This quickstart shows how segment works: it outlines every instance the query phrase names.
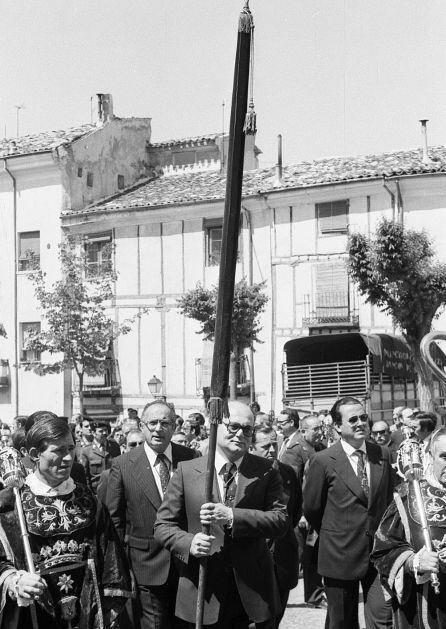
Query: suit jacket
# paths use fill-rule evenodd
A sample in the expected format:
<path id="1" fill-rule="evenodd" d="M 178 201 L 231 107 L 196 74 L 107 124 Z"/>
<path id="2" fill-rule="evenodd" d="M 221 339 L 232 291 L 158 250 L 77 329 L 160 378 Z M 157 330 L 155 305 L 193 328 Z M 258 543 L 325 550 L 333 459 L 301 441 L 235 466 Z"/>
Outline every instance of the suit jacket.
<path id="1" fill-rule="evenodd" d="M 170 554 L 153 537 L 153 527 L 158 509 L 162 502 L 143 444 L 113 460 L 110 472 L 105 500 L 113 522 L 121 539 L 127 542 L 131 566 L 138 584 L 153 586 L 162 585 L 167 581 L 170 567 Z M 174 470 L 179 462 L 195 457 L 193 451 L 172 442 L 172 462 Z"/>
<path id="2" fill-rule="evenodd" d="M 95 494 L 96 492 L 101 473 L 106 469 L 110 469 L 113 459 L 119 456 L 121 452 L 118 444 L 114 441 L 107 439 L 104 450 L 100 449 L 94 440 L 92 444 L 81 449 L 81 462 L 84 467 L 88 485 Z"/>
<path id="3" fill-rule="evenodd" d="M 275 462 L 273 466 L 277 467 L 281 477 L 284 490 L 284 495 L 289 519 L 289 523 L 287 531 L 285 535 L 275 540 L 272 546 L 276 569 L 276 574 L 279 586 L 281 590 L 290 590 L 296 586 L 298 582 L 299 566 L 299 556 L 298 545 L 294 529 L 300 518 L 302 511 L 302 491 L 300 482 L 298 480 L 292 467 L 280 462 Z"/>
<path id="4" fill-rule="evenodd" d="M 307 442 L 301 433 L 295 432 L 290 438 L 285 450 L 280 457 L 281 462 L 290 466 L 294 469 L 301 485 L 303 483 L 305 464 L 318 449 L 321 450 L 325 447 L 321 444 L 319 444 L 317 449 Z"/>
<path id="5" fill-rule="evenodd" d="M 365 575 L 369 567 L 369 555 L 371 551 L 374 535 L 383 514 L 391 500 L 393 487 L 389 451 L 373 443 L 365 442 L 370 468 L 370 491 L 367 499 L 340 441 L 329 448 L 314 455 L 310 463 L 304 488 L 304 515 L 319 534 L 318 572 L 323 576 L 345 580 L 360 579 Z"/>
<path id="6" fill-rule="evenodd" d="M 224 576 L 232 569 L 244 609 L 253 622 L 261 622 L 274 617 L 280 609 L 280 605 L 272 555 L 267 546 L 267 538 L 278 538 L 286 532 L 288 525 L 288 517 L 283 501 L 283 489 L 279 473 L 268 460 L 246 453 L 239 467 L 233 513 L 233 525 L 229 532 L 220 525 L 212 525 L 211 532 L 216 538 L 214 545 L 216 551 L 209 558 L 205 597 L 204 624 L 214 624 L 218 619 L 220 604 L 224 601 L 227 581 Z M 198 583 L 199 561 L 189 553 L 193 536 L 202 530 L 199 518 L 199 511 L 205 500 L 205 483 L 208 456 L 181 463 L 168 488 L 155 525 L 155 538 L 181 561 L 180 574 L 176 605 L 176 615 L 183 620 L 194 623 Z M 214 476 L 212 502 L 221 502 L 217 482 Z"/>

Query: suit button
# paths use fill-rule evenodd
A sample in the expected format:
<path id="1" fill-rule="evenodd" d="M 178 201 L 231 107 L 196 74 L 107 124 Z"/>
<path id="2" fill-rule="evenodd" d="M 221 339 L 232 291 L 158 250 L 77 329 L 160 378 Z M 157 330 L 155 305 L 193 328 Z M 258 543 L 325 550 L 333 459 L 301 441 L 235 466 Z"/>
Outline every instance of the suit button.
<path id="1" fill-rule="evenodd" d="M 370 536 L 370 531 L 366 530 L 365 533 L 366 536 Z"/>

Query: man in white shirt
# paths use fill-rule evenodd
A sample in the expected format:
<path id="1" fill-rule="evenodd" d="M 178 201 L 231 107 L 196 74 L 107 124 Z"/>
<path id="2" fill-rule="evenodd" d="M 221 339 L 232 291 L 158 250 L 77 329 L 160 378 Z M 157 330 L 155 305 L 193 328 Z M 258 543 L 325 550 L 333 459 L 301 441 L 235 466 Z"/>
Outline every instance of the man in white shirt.
<path id="1" fill-rule="evenodd" d="M 333 419 L 333 424 L 341 438 L 333 446 L 315 454 L 311 460 L 304 489 L 304 515 L 319 535 L 318 573 L 323 576 L 328 606 L 326 629 L 358 629 L 358 599 L 360 582 L 363 589 L 367 629 L 381 629 L 392 626 L 391 607 L 385 603 L 377 572 L 370 562 L 369 556 L 372 549 L 373 537 L 381 518 L 392 498 L 392 478 L 389 453 L 387 449 L 365 441 L 368 431 L 368 417 L 360 401 L 349 396 L 337 401 L 330 413 Z"/>
<path id="2" fill-rule="evenodd" d="M 153 527 L 157 512 L 172 474 L 179 461 L 188 460 L 194 458 L 194 450 L 170 442 L 175 429 L 175 411 L 166 402 L 157 401 L 146 404 L 141 417 L 141 428 L 145 441 L 143 445 L 136 447 L 114 459 L 108 482 L 106 501 L 111 516 L 120 537 L 127 542 L 131 565 L 139 589 L 134 613 L 139 622 L 140 629 L 171 629 L 174 625 L 174 607 L 178 575 L 169 553 L 153 538 Z"/>
<path id="3" fill-rule="evenodd" d="M 199 558 L 209 557 L 204 609 L 204 626 L 211 625 L 213 629 L 248 628 L 250 620 L 263 629 L 275 628 L 275 618 L 281 608 L 272 555 L 268 549 L 267 539 L 281 537 L 288 529 L 288 516 L 283 500 L 282 482 L 279 473 L 269 461 L 250 454 L 248 450 L 252 440 L 254 417 L 248 406 L 239 402 L 229 402 L 229 416 L 218 427 L 212 502 L 204 504 L 206 473 L 208 456 L 181 463 L 170 483 L 155 524 L 155 538 L 183 563 L 180 575 L 176 605 L 176 616 L 194 626 L 197 595 Z M 201 532 L 202 524 L 211 524 L 211 536 Z"/>

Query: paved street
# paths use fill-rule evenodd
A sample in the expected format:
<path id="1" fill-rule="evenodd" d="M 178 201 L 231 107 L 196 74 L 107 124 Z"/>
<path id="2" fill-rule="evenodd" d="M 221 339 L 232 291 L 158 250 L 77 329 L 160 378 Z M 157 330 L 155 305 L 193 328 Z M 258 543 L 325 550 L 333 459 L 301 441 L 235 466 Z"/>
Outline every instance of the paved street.
<path id="1" fill-rule="evenodd" d="M 279 629 L 324 629 L 326 611 L 321 609 L 313 609 L 305 607 L 303 595 L 303 581 L 301 580 L 296 588 L 291 592 L 286 612 Z M 361 603 L 360 608 L 360 629 L 364 629 L 365 627 L 363 612 L 363 606 Z"/>

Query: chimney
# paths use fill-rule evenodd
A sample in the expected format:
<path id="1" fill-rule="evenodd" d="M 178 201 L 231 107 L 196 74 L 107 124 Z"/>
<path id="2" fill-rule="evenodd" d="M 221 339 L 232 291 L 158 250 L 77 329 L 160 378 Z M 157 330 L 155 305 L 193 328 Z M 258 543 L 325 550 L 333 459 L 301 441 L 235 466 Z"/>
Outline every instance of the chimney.
<path id="1" fill-rule="evenodd" d="M 423 137 L 423 156 L 422 160 L 424 164 L 429 164 L 431 161 L 429 157 L 428 151 L 427 130 L 427 125 L 428 119 L 422 119 L 419 121 L 421 124 L 421 130 Z"/>
<path id="2" fill-rule="evenodd" d="M 105 94 L 97 93 L 98 103 L 98 122 L 103 123 L 111 120 L 114 118 L 113 109 L 113 100 L 111 94 Z"/>
<path id="3" fill-rule="evenodd" d="M 282 185 L 282 136 L 280 133 L 278 136 L 278 157 L 276 167 L 275 165 L 276 185 L 278 186 Z"/>

